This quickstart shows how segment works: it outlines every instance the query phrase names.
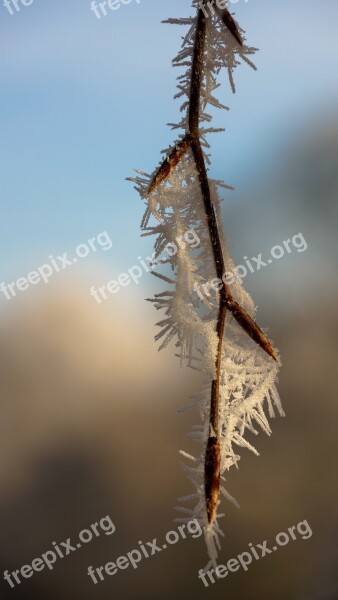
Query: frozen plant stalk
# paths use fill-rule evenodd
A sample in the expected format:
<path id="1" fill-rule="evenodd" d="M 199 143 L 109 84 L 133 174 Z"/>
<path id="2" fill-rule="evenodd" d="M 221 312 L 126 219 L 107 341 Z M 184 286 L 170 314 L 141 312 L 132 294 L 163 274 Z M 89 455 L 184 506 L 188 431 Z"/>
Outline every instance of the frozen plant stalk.
<path id="1" fill-rule="evenodd" d="M 133 180 L 138 191 L 147 204 L 142 224 L 143 235 L 155 235 L 154 262 L 162 267 L 153 274 L 172 286 L 169 291 L 157 293 L 151 301 L 157 309 L 164 311 L 164 318 L 156 324 L 161 328 L 155 339 L 161 341 L 160 350 L 175 338 L 181 360 L 203 372 L 206 377 L 203 391 L 196 398 L 203 424 L 195 428 L 191 435 L 202 443 L 202 452 L 198 459 L 184 453 L 193 463 L 185 468 L 196 489 L 195 493 L 183 500 L 196 502 L 193 509 L 180 508 L 187 516 L 180 520 L 197 518 L 204 528 L 210 559 L 215 565 L 221 532 L 218 524 L 220 493 L 233 500 L 222 484 L 225 472 L 239 461 L 236 447 L 244 447 L 258 454 L 245 437 L 247 431 L 255 433 L 257 424 L 268 434 L 272 433 L 266 415 L 274 417 L 274 407 L 283 415 L 275 383 L 280 362 L 277 352 L 255 321 L 255 308 L 252 300 L 238 282 L 228 284 L 226 274 L 235 268 L 226 250 L 221 221 L 219 187 L 229 187 L 221 182 L 209 179 L 206 166 L 209 162 L 207 134 L 223 130 L 210 128 L 211 117 L 207 112 L 208 106 L 226 108 L 215 96 L 218 75 L 223 68 L 227 70 L 231 88 L 235 91 L 233 74 L 241 59 L 255 68 L 249 58 L 256 50 L 245 44 L 244 34 L 227 9 L 210 8 L 210 3 L 204 5 L 198 0 L 193 0 L 194 18 L 170 19 L 166 22 L 189 27 L 173 65 L 186 68 L 178 78 L 178 92 L 175 97 L 183 97 L 181 122 L 170 126 L 182 131 L 175 146 L 165 151 L 166 158 L 151 176 L 139 171 Z M 189 234 L 199 240 L 199 247 L 192 249 L 186 241 Z M 208 283 L 216 278 L 218 291 L 212 291 Z M 177 252 L 168 252 L 175 240 Z"/>

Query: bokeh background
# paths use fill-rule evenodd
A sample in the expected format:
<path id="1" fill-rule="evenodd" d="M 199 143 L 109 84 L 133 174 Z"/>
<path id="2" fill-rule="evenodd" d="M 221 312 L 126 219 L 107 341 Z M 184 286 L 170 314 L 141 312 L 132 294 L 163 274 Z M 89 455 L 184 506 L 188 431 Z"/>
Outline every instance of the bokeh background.
<path id="1" fill-rule="evenodd" d="M 337 542 L 338 529 L 337 434 L 338 406 L 336 377 L 338 320 L 337 309 L 338 79 L 337 0 L 240 1 L 233 6 L 251 45 L 259 47 L 256 74 L 244 65 L 238 71 L 236 97 L 223 85 L 223 98 L 232 111 L 217 115 L 217 125 L 226 126 L 226 133 L 213 138 L 212 174 L 237 188 L 225 194 L 223 206 L 225 228 L 234 260 L 269 252 L 270 248 L 300 231 L 308 242 L 307 252 L 291 254 L 246 278 L 245 284 L 259 306 L 259 323 L 267 326 L 283 358 L 279 389 L 288 418 L 273 421 L 273 437 L 256 439 L 260 458 L 243 451 L 239 470 L 228 473 L 227 487 L 241 505 L 240 511 L 226 503 L 221 563 L 247 549 L 248 542 L 260 543 L 306 518 L 314 532 L 310 540 L 299 540 L 205 590 L 196 574 L 206 561 L 203 539 L 182 541 L 141 564 L 137 571 L 123 571 L 95 587 L 86 574 L 88 565 L 101 565 L 134 548 L 138 541 L 164 537 L 174 526 L 176 498 L 192 491 L 181 469 L 178 449 L 195 450 L 186 435 L 198 414 L 176 412 L 200 386 L 199 375 L 180 369 L 170 348 L 160 355 L 152 339 L 157 315 L 144 300 L 157 283 L 148 275 L 100 305 L 88 294 L 91 285 L 105 284 L 151 251 L 151 241 L 138 237 L 143 205 L 126 178 L 135 167 L 150 172 L 160 158 L 159 151 L 175 139 L 165 124 L 177 120 L 178 106 L 173 100 L 176 73 L 169 64 L 180 43 L 181 29 L 159 23 L 165 18 L 190 14 L 189 2 L 178 0 L 136 0 L 98 20 L 90 9 L 90 0 L 35 1 L 12 16 L 0 5 L 0 98 L 1 164 L 0 281 L 11 282 L 48 261 L 48 255 L 62 254 L 106 229 L 114 243 L 110 251 L 96 253 L 9 301 L 0 296 L 1 469 L 0 474 L 0 598 L 68 600 L 75 598 L 136 600 L 181 597 L 268 600 L 338 600 Z M 109 513 L 117 533 L 101 537 L 56 564 L 54 572 L 39 572 L 12 591 L 2 577 L 4 569 L 15 570 L 51 548 L 51 542 L 77 537 L 79 531 Z"/>

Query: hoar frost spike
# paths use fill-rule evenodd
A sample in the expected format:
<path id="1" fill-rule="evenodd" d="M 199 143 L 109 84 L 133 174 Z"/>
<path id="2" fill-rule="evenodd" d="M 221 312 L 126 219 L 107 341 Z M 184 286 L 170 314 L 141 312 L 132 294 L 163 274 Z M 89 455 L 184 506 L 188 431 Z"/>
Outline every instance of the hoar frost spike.
<path id="1" fill-rule="evenodd" d="M 233 72 L 242 60 L 255 68 L 249 57 L 256 51 L 246 44 L 243 32 L 227 9 L 210 11 L 210 5 L 194 0 L 193 7 L 196 11 L 195 18 L 169 19 L 168 23 L 189 26 L 178 55 L 173 62 L 174 66 L 185 68 L 185 72 L 178 77 L 178 92 L 175 97 L 184 99 L 181 109 L 183 116 L 180 123 L 171 125 L 173 129 L 183 129 L 176 144 L 165 151 L 166 158 L 151 176 L 139 171 L 132 180 L 147 205 L 142 222 L 143 235 L 155 235 L 154 262 L 162 267 L 162 272 L 153 273 L 174 288 L 156 294 L 151 300 L 157 309 L 164 311 L 164 318 L 156 324 L 161 328 L 155 339 L 161 341 L 160 350 L 175 338 L 181 360 L 204 373 L 206 378 L 203 391 L 194 398 L 202 418 L 202 424 L 194 429 L 191 436 L 203 445 L 199 459 L 182 452 L 194 466 L 183 465 L 196 489 L 195 493 L 181 500 L 195 502 L 194 509 L 178 508 L 185 516 L 180 521 L 197 518 L 204 529 L 210 560 L 215 565 L 219 547 L 219 535 L 223 535 L 218 525 L 220 493 L 235 503 L 223 486 L 224 473 L 239 461 L 236 447 L 244 447 L 258 454 L 245 437 L 247 431 L 255 433 L 257 425 L 267 433 L 271 433 L 267 415 L 273 418 L 275 406 L 280 415 L 284 415 L 275 385 L 280 361 L 276 350 L 255 321 L 255 308 L 252 300 L 238 282 L 228 284 L 226 274 L 233 270 L 234 265 L 226 250 L 221 217 L 219 189 L 228 185 L 208 178 L 207 169 L 209 162 L 207 134 L 223 130 L 210 128 L 211 117 L 207 112 L 208 107 L 227 108 L 214 96 L 219 73 L 224 67 L 227 71 L 231 88 L 235 91 Z M 218 278 L 218 291 L 211 290 L 208 282 Z M 199 242 L 198 247 L 187 243 L 189 233 Z M 176 253 L 167 250 L 176 241 Z"/>

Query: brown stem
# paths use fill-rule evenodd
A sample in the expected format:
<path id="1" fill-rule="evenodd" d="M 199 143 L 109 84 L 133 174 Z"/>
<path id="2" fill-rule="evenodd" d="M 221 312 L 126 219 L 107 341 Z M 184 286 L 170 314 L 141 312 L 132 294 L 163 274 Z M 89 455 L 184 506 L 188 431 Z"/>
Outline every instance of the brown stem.
<path id="1" fill-rule="evenodd" d="M 153 178 L 147 193 L 152 192 L 168 175 L 190 148 L 192 152 L 198 174 L 212 248 L 216 272 L 218 279 L 223 281 L 223 285 L 220 291 L 217 324 L 218 345 L 215 363 L 215 374 L 211 386 L 209 432 L 205 455 L 204 482 L 207 514 L 209 524 L 213 521 L 218 502 L 220 485 L 220 446 L 219 413 L 220 388 L 222 351 L 226 313 L 228 309 L 240 325 L 257 344 L 277 362 L 277 355 L 272 345 L 266 336 L 251 317 L 234 299 L 229 288 L 224 281 L 225 264 L 215 209 L 212 202 L 209 182 L 199 133 L 200 107 L 204 62 L 204 53 L 208 15 L 204 6 L 198 8 L 195 40 L 193 52 L 191 82 L 188 113 L 188 130 L 183 140 L 178 143 L 162 164 Z M 235 38 L 242 46 L 242 40 L 236 24 L 229 12 L 225 9 L 219 16 Z"/>
<path id="2" fill-rule="evenodd" d="M 203 64 L 207 22 L 203 11 L 200 7 L 198 11 L 196 34 L 193 54 L 191 88 L 189 102 L 189 132 L 193 139 L 192 150 L 199 178 L 213 253 L 217 277 L 222 280 L 225 270 L 225 266 L 215 211 L 212 202 L 209 183 L 203 154 L 199 137 L 199 124 L 200 102 L 203 73 Z M 225 304 L 220 301 L 218 320 L 217 325 L 218 345 L 215 368 L 215 376 L 211 385 L 211 392 L 209 430 L 208 440 L 205 455 L 204 482 L 208 522 L 211 523 L 214 517 L 218 501 L 220 484 L 220 447 L 219 422 L 219 399 L 222 347 L 226 310 Z"/>
<path id="3" fill-rule="evenodd" d="M 207 515 L 209 524 L 213 521 L 218 503 L 220 484 L 220 446 L 219 413 L 220 385 L 223 337 L 225 324 L 226 310 L 228 309 L 243 328 L 270 356 L 277 360 L 276 354 L 270 342 L 254 321 L 234 299 L 228 287 L 223 280 L 225 265 L 215 210 L 212 202 L 209 183 L 202 149 L 199 136 L 199 124 L 201 91 L 203 74 L 204 50 L 207 22 L 202 8 L 198 9 L 196 33 L 193 55 L 191 86 L 189 102 L 189 134 L 192 140 L 191 147 L 199 178 L 213 253 L 217 277 L 224 282 L 220 292 L 217 326 L 218 345 L 215 368 L 215 375 L 211 385 L 209 432 L 205 455 L 204 481 Z M 241 42 L 235 34 L 238 30 L 232 27 L 236 25 L 230 21 L 231 30 L 237 41 Z"/>

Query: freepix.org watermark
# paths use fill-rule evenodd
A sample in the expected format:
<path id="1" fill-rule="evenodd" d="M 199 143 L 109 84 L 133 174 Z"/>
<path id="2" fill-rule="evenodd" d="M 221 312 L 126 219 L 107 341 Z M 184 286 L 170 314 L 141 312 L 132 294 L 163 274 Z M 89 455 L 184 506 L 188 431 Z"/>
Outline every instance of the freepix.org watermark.
<path id="1" fill-rule="evenodd" d="M 193 538 L 198 538 L 204 533 L 197 519 L 194 519 L 185 524 L 180 525 L 177 530 L 167 532 L 163 545 L 155 538 L 151 541 L 146 542 L 138 541 L 138 547 L 126 553 L 126 556 L 120 556 L 113 562 L 109 562 L 102 566 L 93 568 L 93 566 L 88 566 L 88 575 L 92 580 L 94 584 L 104 581 L 107 576 L 113 576 L 117 574 L 119 570 L 125 570 L 131 567 L 137 569 L 140 562 L 147 558 L 151 557 L 160 552 L 167 549 L 171 545 L 175 545 L 179 540 L 186 539 L 189 535 Z"/>
<path id="2" fill-rule="evenodd" d="M 274 545 L 269 548 L 267 540 L 255 545 L 251 543 L 248 544 L 248 550 L 240 554 L 235 558 L 230 558 L 225 565 L 221 563 L 214 568 L 209 570 L 200 569 L 198 577 L 203 583 L 205 587 L 209 587 L 210 584 L 214 584 L 218 580 L 226 578 L 230 574 L 242 569 L 247 572 L 249 567 L 253 562 L 253 559 L 257 561 L 276 551 L 281 547 L 286 546 L 291 540 L 295 541 L 300 538 L 306 540 L 312 537 L 313 533 L 307 520 L 303 520 L 296 525 L 288 528 L 287 532 L 281 532 L 276 536 Z"/>
<path id="3" fill-rule="evenodd" d="M 54 274 L 64 270 L 77 263 L 79 259 L 84 259 L 91 253 L 95 253 L 99 249 L 106 251 L 112 248 L 112 241 L 106 230 L 93 237 L 88 239 L 86 243 L 81 243 L 76 247 L 74 253 L 76 255 L 69 259 L 68 252 L 65 252 L 58 256 L 49 255 L 49 261 L 30 272 L 24 277 L 20 277 L 15 281 L 8 283 L 0 282 L 0 291 L 8 301 L 17 296 L 17 293 L 26 291 L 30 286 L 42 283 L 48 283 Z"/>
<path id="4" fill-rule="evenodd" d="M 21 11 L 22 6 L 25 7 L 32 5 L 34 0 L 4 0 L 3 5 L 7 10 L 10 15 L 16 14 L 17 13 Z"/>
<path id="5" fill-rule="evenodd" d="M 203 12 L 206 18 L 215 14 L 215 8 L 220 10 L 229 8 L 229 4 L 237 4 L 241 1 L 244 1 L 244 3 L 248 3 L 249 0 L 199 0 L 199 7 Z"/>
<path id="6" fill-rule="evenodd" d="M 90 9 L 95 15 L 97 19 L 101 19 L 102 17 L 118 10 L 121 6 L 129 4 L 133 2 L 140 4 L 142 0 L 104 0 L 100 1 L 92 0 L 90 4 Z M 199 8 L 202 9 L 206 17 L 212 16 L 215 12 L 214 7 L 221 9 L 227 8 L 229 4 L 236 4 L 241 1 L 247 2 L 250 0 L 208 0 L 210 1 L 200 0 L 199 4 Z M 30 0 L 31 3 L 33 0 Z"/>
<path id="7" fill-rule="evenodd" d="M 164 255 L 163 259 L 156 258 L 154 254 L 150 257 L 142 258 L 140 255 L 138 258 L 139 264 L 134 264 L 125 272 L 119 274 L 116 280 L 111 280 L 96 289 L 95 286 L 91 286 L 90 293 L 95 299 L 98 304 L 101 304 L 103 300 L 107 300 L 109 296 L 117 294 L 123 287 L 129 286 L 132 281 L 135 285 L 139 284 L 144 272 L 151 272 L 153 268 L 167 262 L 167 259 L 173 257 L 178 253 L 179 247 L 190 247 L 190 249 L 196 249 L 200 244 L 200 239 L 195 230 L 189 229 L 181 236 L 176 237 L 174 241 L 167 243 L 163 250 Z M 166 276 L 161 277 L 165 279 Z"/>
<path id="8" fill-rule="evenodd" d="M 223 285 L 232 285 L 237 279 L 241 285 L 249 273 L 254 273 L 271 264 L 276 260 L 283 258 L 286 254 L 290 254 L 295 250 L 300 254 L 308 249 L 308 245 L 302 233 L 297 233 L 290 238 L 271 248 L 269 257 L 263 259 L 263 255 L 261 252 L 255 257 L 248 258 L 248 256 L 243 257 L 244 264 L 237 265 L 232 271 L 228 271 L 224 273 L 222 279 L 216 278 L 204 284 L 195 283 L 194 289 L 202 301 L 206 296 L 210 298 L 210 288 L 216 291 L 220 291 Z"/>
<path id="9" fill-rule="evenodd" d="M 46 551 L 40 557 L 36 558 L 29 564 L 23 565 L 20 569 L 10 572 L 7 570 L 3 573 L 5 579 L 11 588 L 21 584 L 24 580 L 32 577 L 36 572 L 40 572 L 47 567 L 52 572 L 57 561 L 68 556 L 93 540 L 94 536 L 99 538 L 101 534 L 112 535 L 116 529 L 114 524 L 109 516 L 105 516 L 98 521 L 90 525 L 87 529 L 83 529 L 78 535 L 78 539 L 71 543 L 71 537 L 62 542 L 52 542 L 53 548 Z"/>
<path id="10" fill-rule="evenodd" d="M 92 0 L 90 4 L 90 9 L 95 15 L 97 19 L 101 19 L 103 16 L 107 16 L 109 13 L 107 9 L 112 12 L 116 11 L 123 5 L 128 5 L 133 1 L 140 5 L 141 0 L 104 0 L 100 2 L 96 2 L 96 0 Z"/>

